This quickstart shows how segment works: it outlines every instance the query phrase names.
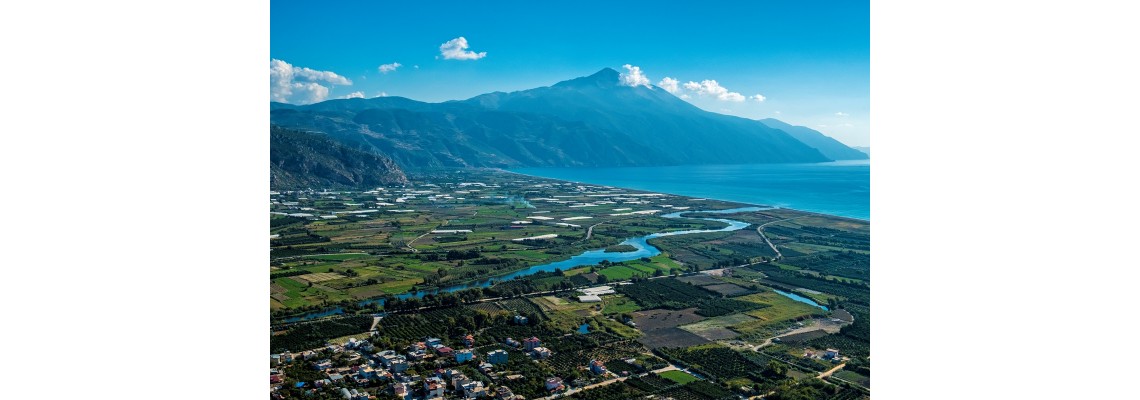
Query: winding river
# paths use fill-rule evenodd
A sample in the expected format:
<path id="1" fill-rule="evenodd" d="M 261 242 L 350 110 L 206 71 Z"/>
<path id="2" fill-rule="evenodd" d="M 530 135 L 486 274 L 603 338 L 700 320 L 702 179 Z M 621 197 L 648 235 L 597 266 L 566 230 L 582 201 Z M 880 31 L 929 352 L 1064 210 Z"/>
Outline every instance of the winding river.
<path id="1" fill-rule="evenodd" d="M 703 229 L 661 232 L 627 239 L 620 244 L 632 246 L 636 250 L 627 252 L 607 252 L 603 249 L 589 250 L 565 260 L 533 266 L 491 279 L 436 289 L 408 292 L 394 296 L 400 299 L 421 298 L 425 295 L 459 291 L 464 289 L 489 287 L 495 281 L 501 282 L 542 272 L 551 272 L 557 269 L 565 271 L 576 267 L 594 265 L 603 261 L 618 262 L 634 260 L 644 257 L 654 257 L 662 251 L 646 242 L 651 239 L 660 237 L 691 234 L 736 231 L 748 227 L 750 223 L 727 219 L 682 217 L 681 213 L 727 214 L 768 210 L 773 208 L 767 207 L 742 207 L 730 209 L 709 211 L 696 210 L 676 212 L 662 215 L 663 218 L 691 218 L 726 223 L 726 227 L 718 229 Z M 294 322 L 344 313 L 341 307 L 285 319 L 285 322 Z M 383 304 L 383 299 L 362 300 L 361 305 L 376 303 Z"/>

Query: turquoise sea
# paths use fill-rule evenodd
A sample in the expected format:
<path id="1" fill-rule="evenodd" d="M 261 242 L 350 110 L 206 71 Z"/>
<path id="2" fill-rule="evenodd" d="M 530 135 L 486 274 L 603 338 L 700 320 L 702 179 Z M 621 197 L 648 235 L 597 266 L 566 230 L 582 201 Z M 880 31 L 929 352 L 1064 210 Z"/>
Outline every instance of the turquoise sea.
<path id="1" fill-rule="evenodd" d="M 802 164 L 763 164 L 600 168 L 517 168 L 510 171 L 528 175 L 592 184 L 613 186 L 701 198 L 708 198 L 766 206 L 772 206 L 870 220 L 870 160 Z"/>

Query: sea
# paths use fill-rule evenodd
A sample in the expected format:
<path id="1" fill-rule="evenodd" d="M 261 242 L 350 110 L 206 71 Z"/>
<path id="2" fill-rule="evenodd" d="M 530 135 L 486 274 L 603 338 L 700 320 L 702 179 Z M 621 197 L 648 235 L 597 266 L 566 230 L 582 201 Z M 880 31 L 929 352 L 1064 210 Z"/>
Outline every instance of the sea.
<path id="1" fill-rule="evenodd" d="M 584 183 L 650 191 L 700 198 L 707 198 L 763 206 L 781 207 L 866 220 L 870 221 L 870 160 L 853 160 L 822 163 L 779 164 L 755 164 L 643 167 L 573 168 L 515 168 L 508 171 L 528 175 Z"/>

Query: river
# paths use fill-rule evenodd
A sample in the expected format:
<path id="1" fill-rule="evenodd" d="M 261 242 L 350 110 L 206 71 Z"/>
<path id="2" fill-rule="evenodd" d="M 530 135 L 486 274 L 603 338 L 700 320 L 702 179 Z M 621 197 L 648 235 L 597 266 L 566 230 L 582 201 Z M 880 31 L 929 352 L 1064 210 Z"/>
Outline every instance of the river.
<path id="1" fill-rule="evenodd" d="M 572 268 L 599 264 L 603 261 L 616 262 L 628 261 L 646 257 L 652 257 L 662 253 L 659 249 L 647 243 L 650 239 L 668 236 L 703 233 L 736 231 L 749 227 L 749 223 L 734 220 L 717 218 L 693 218 L 724 223 L 728 226 L 718 229 L 704 229 L 662 232 L 627 239 L 620 243 L 631 246 L 636 250 L 627 252 L 607 252 L 603 249 L 589 250 L 565 260 L 533 266 L 491 279 L 442 288 L 404 293 L 394 296 L 402 300 L 414 297 L 421 298 L 425 295 L 459 291 L 465 289 L 489 287 L 494 281 L 505 281 L 542 272 L 551 272 L 557 269 L 565 271 Z M 692 218 L 681 216 L 682 213 L 726 214 L 767 210 L 772 208 L 764 207 L 742 207 L 730 209 L 705 211 L 690 210 L 661 215 L 665 218 Z M 344 313 L 341 307 L 337 308 L 285 319 L 285 322 L 295 322 Z M 362 300 L 361 305 L 376 304 L 383 304 L 383 299 Z"/>

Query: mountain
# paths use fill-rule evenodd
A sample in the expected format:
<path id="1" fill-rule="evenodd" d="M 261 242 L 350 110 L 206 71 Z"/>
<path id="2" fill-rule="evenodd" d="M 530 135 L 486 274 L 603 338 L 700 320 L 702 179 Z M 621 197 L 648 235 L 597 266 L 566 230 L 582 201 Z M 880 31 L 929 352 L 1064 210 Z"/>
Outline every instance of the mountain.
<path id="1" fill-rule="evenodd" d="M 858 160 L 869 159 L 869 155 L 848 146 L 818 131 L 802 126 L 794 126 L 772 118 L 769 118 L 758 121 L 772 128 L 781 130 L 787 133 L 796 139 L 816 149 L 825 156 L 834 160 Z"/>
<path id="2" fill-rule="evenodd" d="M 853 148 L 868 155 L 868 158 L 870 155 L 870 147 L 866 147 L 857 146 L 853 147 Z"/>
<path id="3" fill-rule="evenodd" d="M 370 188 L 380 186 L 406 184 L 408 181 L 403 171 L 389 158 L 376 154 L 350 148 L 334 141 L 324 134 L 297 131 L 274 126 L 270 127 L 271 189 L 329 188 Z"/>
<path id="4" fill-rule="evenodd" d="M 637 166 L 705 164 L 822 162 L 831 160 L 824 153 L 781 130 L 772 128 L 758 121 L 704 111 L 657 87 L 619 85 L 619 72 L 606 68 L 592 75 L 561 82 L 551 86 L 509 93 L 495 92 L 457 101 L 426 103 L 400 97 L 332 100 L 305 106 L 271 103 L 271 123 L 284 127 L 321 132 L 349 147 L 365 149 L 389 156 L 403 168 L 446 167 L 601 166 Z"/>

